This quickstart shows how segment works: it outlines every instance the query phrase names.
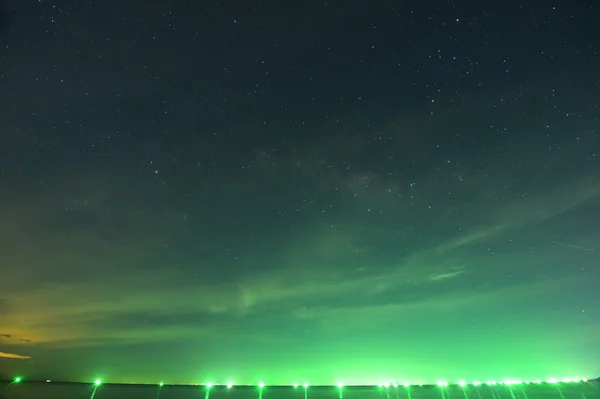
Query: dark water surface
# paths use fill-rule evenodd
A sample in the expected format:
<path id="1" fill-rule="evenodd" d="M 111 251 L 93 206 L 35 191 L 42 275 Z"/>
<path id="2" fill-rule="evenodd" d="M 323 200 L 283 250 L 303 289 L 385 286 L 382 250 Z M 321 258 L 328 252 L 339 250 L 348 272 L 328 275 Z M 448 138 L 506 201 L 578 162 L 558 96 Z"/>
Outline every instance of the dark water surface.
<path id="1" fill-rule="evenodd" d="M 77 384 L 30 382 L 15 384 L 8 382 L 0 382 L 0 399 L 91 399 L 93 394 L 93 399 L 261 399 L 261 393 L 257 387 L 234 387 L 230 389 L 223 387 L 213 387 L 207 398 L 205 386 L 170 386 L 158 387 L 154 385 L 125 385 L 105 384 L 97 388 L 94 394 L 94 386 L 90 384 Z M 469 386 L 464 389 L 458 386 L 450 386 L 442 389 L 436 386 L 386 388 L 352 386 L 343 388 L 343 399 L 551 399 L 600 399 L 600 384 L 596 382 L 580 383 L 546 384 L 536 385 L 488 386 L 484 385 L 477 387 Z M 305 398 L 304 388 L 280 387 L 265 387 L 262 391 L 262 399 L 340 399 L 338 388 L 330 386 L 324 387 L 309 387 Z"/>

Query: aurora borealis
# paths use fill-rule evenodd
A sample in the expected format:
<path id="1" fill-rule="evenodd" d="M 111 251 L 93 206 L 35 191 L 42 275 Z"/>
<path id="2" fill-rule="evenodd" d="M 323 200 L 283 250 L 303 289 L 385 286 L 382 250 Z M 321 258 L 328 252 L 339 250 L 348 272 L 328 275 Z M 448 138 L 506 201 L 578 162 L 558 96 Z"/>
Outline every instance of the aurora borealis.
<path id="1" fill-rule="evenodd" d="M 537 379 L 599 376 L 600 288 L 600 49 L 598 44 L 600 9 L 594 2 L 426 2 L 378 2 L 367 8 L 363 2 L 205 2 L 163 1 L 90 2 L 86 1 L 0 1 L 0 376 L 79 381 L 199 383 L 203 381 L 281 384 L 302 381 L 318 384 L 491 379 Z"/>

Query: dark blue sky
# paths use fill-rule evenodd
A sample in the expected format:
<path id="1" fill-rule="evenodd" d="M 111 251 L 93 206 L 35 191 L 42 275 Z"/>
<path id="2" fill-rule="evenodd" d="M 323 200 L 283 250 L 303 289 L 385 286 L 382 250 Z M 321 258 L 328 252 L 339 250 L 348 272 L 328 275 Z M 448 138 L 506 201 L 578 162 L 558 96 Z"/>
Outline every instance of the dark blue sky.
<path id="1" fill-rule="evenodd" d="M 600 316 L 597 305 L 600 178 L 600 97 L 599 8 L 594 2 L 440 2 L 221 2 L 151 1 L 103 2 L 3 1 L 0 38 L 0 373 L 52 379 L 190 383 L 213 380 L 288 382 L 297 378 L 325 384 L 339 379 L 363 384 L 380 379 L 412 380 L 591 377 L 599 375 L 597 343 Z"/>

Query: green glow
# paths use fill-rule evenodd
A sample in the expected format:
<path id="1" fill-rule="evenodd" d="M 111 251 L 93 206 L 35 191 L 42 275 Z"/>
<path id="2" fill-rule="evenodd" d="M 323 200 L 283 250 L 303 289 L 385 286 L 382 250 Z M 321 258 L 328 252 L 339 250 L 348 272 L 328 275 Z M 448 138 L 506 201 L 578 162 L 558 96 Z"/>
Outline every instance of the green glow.
<path id="1" fill-rule="evenodd" d="M 458 386 L 464 388 L 470 386 L 477 387 L 483 385 L 491 386 L 502 385 L 508 387 L 525 384 L 540 384 L 565 385 L 582 384 L 588 382 L 588 379 L 579 377 L 567 377 L 565 378 L 549 378 L 545 380 L 536 380 L 530 379 L 524 380 L 518 379 L 488 380 L 484 382 L 477 380 L 470 382 L 465 380 L 451 381 L 439 380 L 435 382 L 435 385 L 441 388 L 452 386 Z M 380 388 L 384 388 L 388 389 L 390 386 L 397 388 L 400 384 L 396 382 L 379 382 L 376 386 Z M 412 383 L 406 381 L 401 384 L 404 388 L 423 386 L 423 383 Z M 292 385 L 294 389 L 302 386 L 306 391 L 310 386 L 309 381 L 301 384 L 296 382 Z M 341 380 L 329 386 L 340 389 L 348 386 Z M 211 389 L 217 385 L 213 381 L 202 384 L 207 390 Z M 221 385 L 229 389 L 235 385 L 232 381 L 228 381 Z M 13 378 L 13 383 L 19 383 L 23 382 L 23 377 L 18 376 Z M 99 386 L 103 384 L 102 379 L 96 379 L 93 383 L 94 386 Z M 258 388 L 262 389 L 266 387 L 265 382 L 261 381 L 257 385 Z M 162 388 L 165 384 L 162 380 L 157 385 Z M 349 384 L 349 386 L 358 385 L 365 385 L 361 383 L 356 384 Z M 279 386 L 285 387 L 290 385 L 272 385 Z M 51 380 L 45 380 L 47 383 Z"/>
<path id="2" fill-rule="evenodd" d="M 507 387 L 512 386 L 526 384 L 540 384 L 544 383 L 551 384 L 573 384 L 587 382 L 587 378 L 574 377 L 569 378 L 550 378 L 546 380 L 519 380 L 521 379 L 487 380 L 484 382 L 477 380 L 469 382 L 465 380 L 450 381 L 442 380 L 437 380 L 434 384 L 439 387 L 457 386 L 462 387 L 487 385 L 490 386 L 502 385 Z M 405 380 L 403 383 L 393 382 L 378 382 L 375 386 L 381 388 L 388 388 L 392 387 L 397 388 L 400 386 L 407 388 L 428 385 L 421 382 L 412 384 Z M 295 388 L 302 387 L 305 389 L 311 388 L 309 382 L 300 383 L 294 382 L 291 387 Z M 343 388 L 347 386 L 341 381 L 339 381 L 329 386 L 337 388 Z M 219 385 L 214 382 L 207 382 L 201 385 L 209 389 Z M 227 388 L 235 387 L 233 381 L 228 381 L 222 385 Z M 265 388 L 266 384 L 261 381 L 256 386 L 260 388 Z M 20 377 L 16 377 L 13 382 L 18 382 L 22 381 Z M 99 379 L 93 384 L 99 385 L 103 382 Z M 160 382 L 158 386 L 164 386 L 164 382 Z M 356 384 L 350 384 L 350 386 L 355 385 L 365 385 L 361 383 Z M 291 385 L 272 385 L 274 386 L 291 386 Z"/>

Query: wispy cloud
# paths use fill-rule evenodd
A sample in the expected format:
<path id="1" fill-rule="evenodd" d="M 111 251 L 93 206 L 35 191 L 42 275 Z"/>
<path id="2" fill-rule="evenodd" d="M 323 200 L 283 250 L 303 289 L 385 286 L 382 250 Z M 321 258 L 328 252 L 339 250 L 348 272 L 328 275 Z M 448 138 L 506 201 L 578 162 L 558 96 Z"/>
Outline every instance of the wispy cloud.
<path id="1" fill-rule="evenodd" d="M 4 352 L 0 352 L 0 358 L 6 358 L 11 359 L 24 360 L 31 359 L 31 356 L 28 356 L 11 353 Z"/>
<path id="2" fill-rule="evenodd" d="M 392 323 L 398 320 L 416 320 L 423 315 L 433 318 L 444 315 L 460 315 L 468 312 L 475 313 L 492 307 L 507 306 L 508 302 L 518 302 L 527 298 L 549 295 L 559 287 L 563 288 L 579 282 L 576 278 L 569 278 L 539 280 L 534 283 L 521 283 L 514 285 L 494 288 L 484 287 L 425 296 L 419 296 L 401 301 L 349 306 L 327 306 L 299 307 L 293 312 L 293 316 L 300 320 L 312 321 L 325 330 L 334 332 L 357 328 L 378 328 L 387 323 Z"/>
<path id="3" fill-rule="evenodd" d="M 12 327 L 2 332 L 18 338 L 2 342 L 8 344 L 59 343 L 64 346 L 93 345 L 107 341 L 120 343 L 169 340 L 218 334 L 230 326 L 231 321 L 254 313 L 270 311 L 288 314 L 296 309 L 298 318 L 318 318 L 366 317 L 367 312 L 383 315 L 419 309 L 446 307 L 473 299 L 459 296 L 413 299 L 369 307 L 350 308 L 314 307 L 317 302 L 329 304 L 343 298 L 368 299 L 390 292 L 434 284 L 443 285 L 471 274 L 480 266 L 461 252 L 516 229 L 559 216 L 579 205 L 597 198 L 600 193 L 600 185 L 593 176 L 550 191 L 501 203 L 485 202 L 464 211 L 467 218 L 476 214 L 480 227 L 462 229 L 423 241 L 419 249 L 409 249 L 372 267 L 371 263 L 378 255 L 377 240 L 364 240 L 370 228 L 375 238 L 385 235 L 385 227 L 371 226 L 366 218 L 346 226 L 316 225 L 291 235 L 288 242 L 272 250 L 278 264 L 254 269 L 251 262 L 261 262 L 260 254 L 241 268 L 248 273 L 232 274 L 231 279 L 203 280 L 202 269 L 212 265 L 198 264 L 199 275 L 193 279 L 178 268 L 163 265 L 145 269 L 146 265 L 155 261 L 146 252 L 145 234 L 139 242 L 113 228 L 76 230 L 58 235 L 50 228 L 15 220 L 19 242 L 28 242 L 10 253 L 18 254 L 3 261 L 16 266 L 7 271 L 0 286 L 6 298 L 0 301 L 0 324 Z M 48 259 L 31 259 L 30 241 L 40 242 L 37 250 L 48 250 Z M 77 278 L 78 264 L 93 265 L 94 276 Z M 136 317 L 145 313 L 157 319 L 168 315 L 171 319 L 148 328 L 151 318 Z M 410 238 L 414 226 L 394 227 L 397 235 Z M 98 193 L 96 202 L 104 204 L 107 199 Z M 54 252 L 53 246 L 67 248 L 63 253 Z M 70 279 L 57 279 L 62 274 L 69 274 Z M 28 281 L 27 285 L 12 284 L 16 281 Z M 160 237 L 153 237 L 152 243 L 158 243 Z M 384 190 L 379 186 L 376 191 L 384 195 Z M 135 320 L 125 325 L 123 319 Z M 166 219 L 179 219 L 170 214 Z M 17 266 L 29 264 L 28 269 Z M 434 232 L 437 225 L 429 226 Z"/>
<path id="4" fill-rule="evenodd" d="M 429 276 L 429 280 L 434 281 L 438 281 L 450 279 L 457 277 L 466 272 L 465 271 L 464 269 L 458 269 L 456 270 L 444 273 L 433 274 Z"/>
<path id="5" fill-rule="evenodd" d="M 509 221 L 508 225 L 516 226 L 517 227 L 533 223 L 539 223 L 564 214 L 583 204 L 593 201 L 597 201 L 600 196 L 600 177 L 594 174 L 584 176 L 580 179 L 571 181 L 561 185 L 556 185 L 551 189 L 524 196 L 495 209 L 491 210 L 494 217 L 501 221 Z"/>

